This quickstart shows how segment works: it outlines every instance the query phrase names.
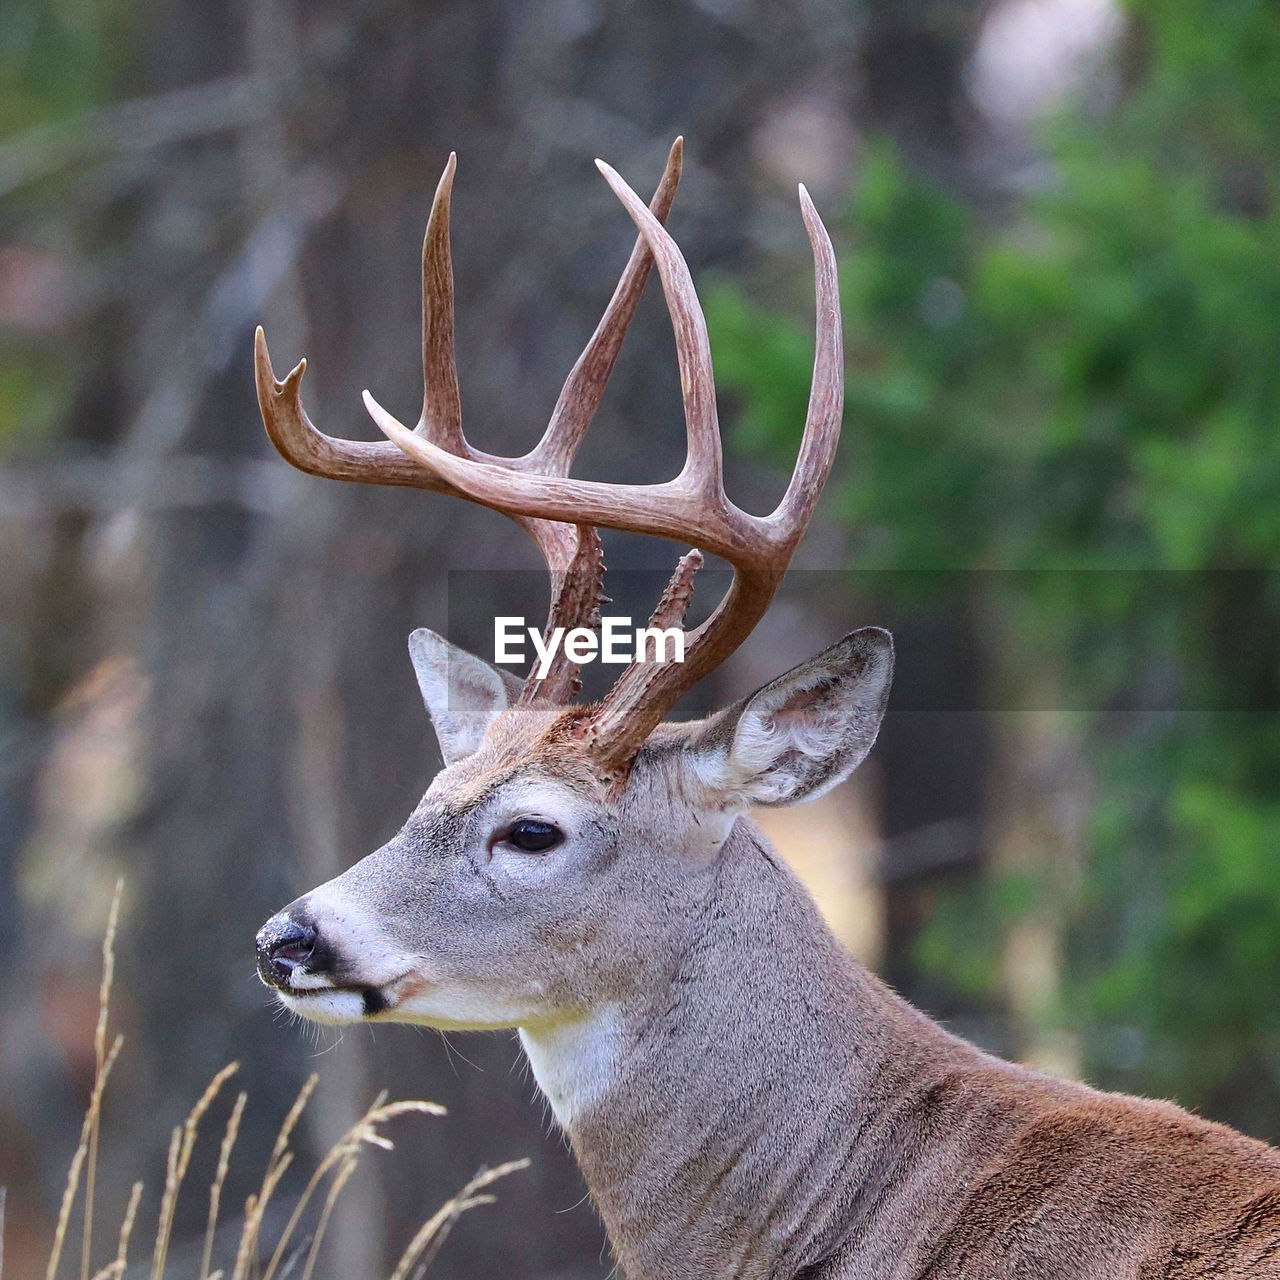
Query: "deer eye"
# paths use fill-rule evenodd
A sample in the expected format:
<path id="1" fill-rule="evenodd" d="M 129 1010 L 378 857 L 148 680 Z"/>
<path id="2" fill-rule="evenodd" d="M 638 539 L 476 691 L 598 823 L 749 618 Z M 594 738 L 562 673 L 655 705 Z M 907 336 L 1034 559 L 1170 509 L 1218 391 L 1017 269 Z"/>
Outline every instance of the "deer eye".
<path id="1" fill-rule="evenodd" d="M 550 823 L 532 819 L 521 819 L 511 825 L 502 838 L 502 842 L 528 853 L 542 853 L 562 842 L 564 837 L 559 828 Z"/>

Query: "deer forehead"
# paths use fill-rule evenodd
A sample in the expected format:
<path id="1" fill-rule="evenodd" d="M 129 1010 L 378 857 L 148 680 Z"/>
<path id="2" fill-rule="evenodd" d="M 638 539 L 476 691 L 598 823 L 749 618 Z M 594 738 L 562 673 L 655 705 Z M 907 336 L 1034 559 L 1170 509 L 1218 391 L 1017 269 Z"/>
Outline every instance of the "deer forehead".
<path id="1" fill-rule="evenodd" d="M 661 725 L 642 750 L 624 783 L 612 787 L 601 780 L 594 760 L 573 732 L 575 715 L 516 706 L 497 715 L 476 752 L 439 772 L 423 799 L 429 806 L 460 814 L 492 809 L 494 819 L 527 815 L 568 820 L 600 815 L 602 811 L 637 814 L 660 806 L 668 825 L 675 820 L 677 808 L 697 807 L 698 796 L 690 793 L 684 773 L 676 766 L 686 725 Z"/>
<path id="2" fill-rule="evenodd" d="M 427 799 L 456 811 L 472 810 L 492 800 L 497 794 L 532 797 L 540 790 L 584 804 L 603 802 L 606 794 L 587 755 L 563 723 L 564 712 L 518 707 L 501 712 L 490 725 L 478 750 L 439 772 L 427 792 Z"/>

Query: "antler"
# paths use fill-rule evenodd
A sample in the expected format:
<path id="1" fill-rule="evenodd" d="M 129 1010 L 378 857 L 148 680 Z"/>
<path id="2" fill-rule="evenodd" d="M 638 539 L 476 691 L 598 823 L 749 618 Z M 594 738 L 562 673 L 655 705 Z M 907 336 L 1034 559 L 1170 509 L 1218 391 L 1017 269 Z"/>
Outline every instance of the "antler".
<path id="1" fill-rule="evenodd" d="M 806 190 L 800 187 L 801 210 L 814 253 L 817 306 L 816 349 L 811 397 L 797 463 L 783 500 L 769 516 L 754 516 L 739 509 L 724 492 L 712 365 L 705 321 L 687 266 L 677 246 L 660 223 L 612 168 L 597 160 L 599 168 L 636 223 L 657 264 L 674 327 L 683 393 L 688 443 L 685 466 L 674 480 L 650 486 L 579 481 L 559 475 L 519 475 L 487 461 L 460 458 L 406 430 L 365 391 L 365 406 L 386 435 L 438 481 L 483 504 L 512 515 L 551 520 L 570 520 L 690 542 L 727 560 L 736 571 L 730 589 L 713 614 L 687 636 L 684 663 L 632 663 L 600 705 L 583 721 L 583 731 L 606 778 L 623 775 L 648 735 L 687 689 L 725 660 L 745 639 L 766 611 L 813 510 L 832 464 L 840 430 L 843 395 L 843 362 L 836 266 L 831 242 Z M 698 566 L 683 562 L 669 593 Z"/>
<path id="2" fill-rule="evenodd" d="M 508 514 L 527 528 L 543 549 L 557 586 L 550 621 L 556 625 L 594 625 L 598 612 L 601 564 L 596 528 L 616 528 L 692 543 L 727 560 L 735 571 L 730 589 L 710 617 L 686 636 L 684 662 L 632 663 L 600 704 L 584 710 L 576 728 L 606 781 L 624 777 L 644 741 L 684 692 L 721 663 L 743 642 L 769 606 L 835 460 L 842 411 L 843 363 L 835 253 L 804 186 L 799 201 L 814 255 L 817 314 L 813 383 L 798 459 L 786 492 L 773 513 L 757 517 L 739 509 L 724 492 L 713 373 L 705 321 L 687 265 L 662 224 L 679 174 L 680 143 L 678 139 L 651 208 L 603 161 L 598 167 L 637 225 L 640 237 L 604 318 L 567 382 L 542 442 L 524 458 L 500 459 L 471 448 L 462 437 L 452 350 L 452 283 L 448 264 L 447 213 L 453 158 L 441 182 L 424 251 L 424 365 L 428 384 L 422 419 L 411 432 L 364 392 L 367 410 L 392 443 L 379 446 L 331 440 L 310 427 L 297 396 L 302 364 L 281 383 L 274 382 L 259 333 L 259 395 L 269 434 L 287 458 L 307 471 L 380 483 L 409 484 L 462 496 Z M 656 262 L 674 327 L 686 418 L 687 456 L 681 474 L 662 484 L 632 485 L 580 481 L 567 477 L 572 458 L 598 403 L 651 262 Z M 702 554 L 696 550 L 682 559 L 650 623 L 681 626 Z M 523 701 L 568 702 L 576 688 L 576 668 L 564 665 L 539 686 L 527 680 Z M 568 544 L 569 525 L 577 532 L 571 554 Z"/>
<path id="3" fill-rule="evenodd" d="M 424 395 L 421 417 L 410 435 L 456 458 L 522 475 L 566 476 L 583 437 L 597 409 L 654 260 L 642 235 L 638 239 L 601 321 L 566 380 L 542 438 L 533 450 L 519 458 L 500 458 L 473 448 L 464 437 L 454 349 L 454 298 L 449 234 L 450 204 L 457 156 L 451 153 L 435 194 L 422 252 L 422 340 Z M 463 497 L 468 494 L 421 466 L 388 441 L 362 442 L 330 437 L 314 427 L 299 398 L 305 358 L 280 381 L 275 378 L 262 327 L 256 332 L 255 359 L 258 399 L 267 433 L 283 457 L 297 468 L 318 476 L 377 484 L 412 486 Z M 602 549 L 595 528 L 572 517 L 560 522 L 512 510 L 511 516 L 527 531 L 543 554 L 553 583 L 547 629 L 598 626 L 604 567 Z M 542 681 L 530 675 L 521 701 L 568 702 L 579 689 L 578 666 L 559 651 Z M 681 174 L 683 139 L 676 138 L 651 205 L 651 215 L 661 222 L 668 215 Z"/>

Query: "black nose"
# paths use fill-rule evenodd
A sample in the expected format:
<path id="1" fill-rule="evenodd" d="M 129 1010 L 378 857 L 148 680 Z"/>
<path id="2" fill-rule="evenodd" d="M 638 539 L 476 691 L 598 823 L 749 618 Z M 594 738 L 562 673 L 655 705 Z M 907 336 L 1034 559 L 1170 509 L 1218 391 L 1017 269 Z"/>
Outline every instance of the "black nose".
<path id="1" fill-rule="evenodd" d="M 296 967 L 306 967 L 316 948 L 317 930 L 309 924 L 295 919 L 283 911 L 269 920 L 258 933 L 256 940 L 258 974 L 264 983 L 278 987 L 288 987 L 290 976 Z"/>

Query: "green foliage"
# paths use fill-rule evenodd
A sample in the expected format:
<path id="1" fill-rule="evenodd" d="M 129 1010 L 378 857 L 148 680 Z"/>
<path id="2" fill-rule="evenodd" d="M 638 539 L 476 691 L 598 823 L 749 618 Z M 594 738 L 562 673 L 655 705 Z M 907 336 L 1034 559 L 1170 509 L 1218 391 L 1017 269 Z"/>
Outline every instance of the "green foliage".
<path id="1" fill-rule="evenodd" d="M 6 0 L 4 18 L 0 28 L 0 137 L 64 117 L 109 98 L 122 56 L 120 40 L 136 7 L 116 0 Z"/>
<path id="2" fill-rule="evenodd" d="M 117 0 L 6 0 L 0 19 L 0 191 L 4 198 L 4 247 L 14 254 L 4 271 L 12 314 L 0 323 L 0 462 L 44 450 L 66 427 L 67 416 L 86 360 L 71 324 L 41 315 L 41 303 L 23 294 L 53 288 L 40 278 L 52 271 L 92 273 L 80 256 L 96 239 L 97 204 L 77 207 L 79 167 L 58 161 L 64 151 L 74 157 L 77 132 L 98 109 L 118 97 L 137 51 L 134 28 L 146 7 Z"/>
<path id="3" fill-rule="evenodd" d="M 841 514 L 857 532 L 859 566 L 894 568 L 1013 569 L 1017 574 L 956 574 L 958 588 L 1011 623 L 992 678 L 1017 689 L 1054 682 L 1063 708 L 1145 707 L 1131 716 L 1094 714 L 1089 749 L 1096 790 L 1083 883 L 1066 904 L 1059 883 L 1039 886 L 1041 905 L 1067 917 L 1068 954 L 1059 1017 L 1080 1034 L 1094 1078 L 1231 1112 L 1248 1072 L 1252 1124 L 1280 1137 L 1280 815 L 1280 501 L 1280 28 L 1270 4 L 1212 0 L 1143 0 L 1132 5 L 1131 59 L 1142 72 L 1106 119 L 1076 111 L 1054 123 L 1044 142 L 1053 177 L 1008 220 L 994 226 L 912 171 L 885 145 L 868 152 L 840 242 L 853 245 L 841 264 L 848 342 L 848 437 L 838 489 Z M 792 452 L 811 347 L 740 301 L 720 292 L 709 307 L 719 366 L 750 408 L 747 437 Z M 997 882 L 940 910 L 921 956 L 988 995 L 998 987 L 999 934 L 1036 905 Z M 973 942 L 975 910 L 991 923 L 996 941 Z"/>

